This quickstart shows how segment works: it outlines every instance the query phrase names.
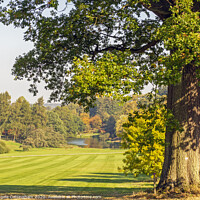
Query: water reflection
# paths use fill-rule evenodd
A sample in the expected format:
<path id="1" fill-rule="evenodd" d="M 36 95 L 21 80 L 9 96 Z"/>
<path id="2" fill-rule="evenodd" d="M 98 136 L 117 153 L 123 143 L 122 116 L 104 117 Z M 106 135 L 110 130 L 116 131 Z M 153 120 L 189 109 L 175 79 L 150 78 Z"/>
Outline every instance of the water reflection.
<path id="1" fill-rule="evenodd" d="M 83 146 L 88 145 L 84 142 L 86 141 L 82 138 L 68 138 L 67 140 L 67 144 L 81 146 Z"/>
<path id="2" fill-rule="evenodd" d="M 106 139 L 103 137 L 95 136 L 93 136 L 89 138 L 69 138 L 67 139 L 67 143 L 71 145 L 75 145 L 80 146 L 84 148 L 120 148 L 120 141 L 113 141 L 111 142 Z"/>

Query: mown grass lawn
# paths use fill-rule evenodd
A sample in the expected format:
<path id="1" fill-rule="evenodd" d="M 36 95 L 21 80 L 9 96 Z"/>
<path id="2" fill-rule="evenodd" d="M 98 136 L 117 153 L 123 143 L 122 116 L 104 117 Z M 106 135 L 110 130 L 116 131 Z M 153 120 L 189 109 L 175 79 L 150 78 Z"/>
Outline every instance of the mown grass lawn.
<path id="1" fill-rule="evenodd" d="M 152 183 L 149 178 L 142 176 L 135 178 L 131 176 L 125 176 L 117 170 L 122 164 L 123 154 L 123 150 L 105 149 L 89 149 L 75 148 L 69 149 L 65 148 L 59 149 L 32 149 L 27 152 L 23 152 L 16 146 L 17 150 L 7 154 L 0 154 L 0 194 L 16 194 L 49 195 L 53 194 L 62 195 L 98 195 L 107 197 L 110 196 L 119 196 L 133 193 L 133 191 L 138 191 L 152 188 Z"/>

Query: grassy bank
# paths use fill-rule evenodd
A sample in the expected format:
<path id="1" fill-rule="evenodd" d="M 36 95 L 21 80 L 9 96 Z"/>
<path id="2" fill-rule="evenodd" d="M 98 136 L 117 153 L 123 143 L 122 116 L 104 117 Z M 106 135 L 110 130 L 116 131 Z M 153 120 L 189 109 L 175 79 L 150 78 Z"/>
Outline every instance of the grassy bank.
<path id="1" fill-rule="evenodd" d="M 137 178 L 130 176 L 125 176 L 118 171 L 118 167 L 122 165 L 123 154 L 123 150 L 99 149 L 90 149 L 74 148 L 70 149 L 66 148 L 60 149 L 53 149 L 49 148 L 43 149 L 32 149 L 27 152 L 23 152 L 16 144 L 12 144 L 14 148 L 9 154 L 0 154 L 0 194 L 31 194 L 36 195 L 41 194 L 78 195 L 86 195 L 115 196 L 119 196 L 127 194 L 131 194 L 136 191 L 152 188 L 152 184 L 147 177 L 142 176 Z"/>
<path id="2" fill-rule="evenodd" d="M 89 138 L 93 136 L 98 136 L 100 134 L 98 133 L 84 133 L 80 135 L 77 135 L 77 138 Z"/>

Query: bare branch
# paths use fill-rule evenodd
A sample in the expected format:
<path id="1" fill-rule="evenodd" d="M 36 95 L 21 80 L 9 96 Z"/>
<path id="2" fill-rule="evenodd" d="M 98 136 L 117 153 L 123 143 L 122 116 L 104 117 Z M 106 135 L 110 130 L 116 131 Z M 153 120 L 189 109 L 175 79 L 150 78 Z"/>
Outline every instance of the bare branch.
<path id="1" fill-rule="evenodd" d="M 111 38 L 118 39 L 123 39 L 123 37 L 121 36 L 109 35 L 105 33 L 100 33 L 100 35 L 103 35 Z"/>
<path id="2" fill-rule="evenodd" d="M 157 40 L 155 41 L 149 42 L 149 43 L 145 45 L 140 48 L 135 49 L 133 48 L 129 48 L 121 46 L 122 45 L 111 46 L 101 49 L 96 48 L 95 51 L 94 51 L 90 53 L 94 55 L 94 56 L 98 54 L 99 53 L 101 53 L 107 51 L 112 51 L 116 50 L 123 51 L 130 50 L 132 54 L 137 53 L 143 53 L 143 52 L 151 47 L 156 45 L 159 41 Z"/>
<path id="3" fill-rule="evenodd" d="M 144 7 L 150 11 L 151 11 L 156 15 L 162 20 L 166 19 L 167 18 L 171 15 L 170 6 L 174 5 L 174 0 L 162 0 L 158 1 L 150 0 L 150 4 L 146 4 L 143 2 L 142 4 Z"/>

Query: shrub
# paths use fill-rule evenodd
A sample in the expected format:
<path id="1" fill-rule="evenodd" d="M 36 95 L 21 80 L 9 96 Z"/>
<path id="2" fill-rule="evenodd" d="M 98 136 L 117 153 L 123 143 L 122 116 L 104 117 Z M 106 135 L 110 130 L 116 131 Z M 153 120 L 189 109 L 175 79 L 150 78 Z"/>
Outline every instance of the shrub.
<path id="1" fill-rule="evenodd" d="M 0 142 L 0 154 L 7 153 L 11 152 L 10 151 L 10 149 L 6 146 L 5 142 L 1 141 Z"/>
<path id="2" fill-rule="evenodd" d="M 26 145 L 21 145 L 23 146 L 19 146 L 23 148 L 23 151 L 29 151 L 31 147 L 32 146 Z"/>
<path id="3" fill-rule="evenodd" d="M 30 146 L 34 148 L 47 147 L 52 147 L 57 148 L 55 147 L 60 147 L 64 144 L 66 143 L 63 135 L 54 131 L 53 129 L 48 127 L 49 128 L 40 129 L 36 129 L 30 132 L 26 139 L 23 141 L 23 145 L 28 146 Z"/>

